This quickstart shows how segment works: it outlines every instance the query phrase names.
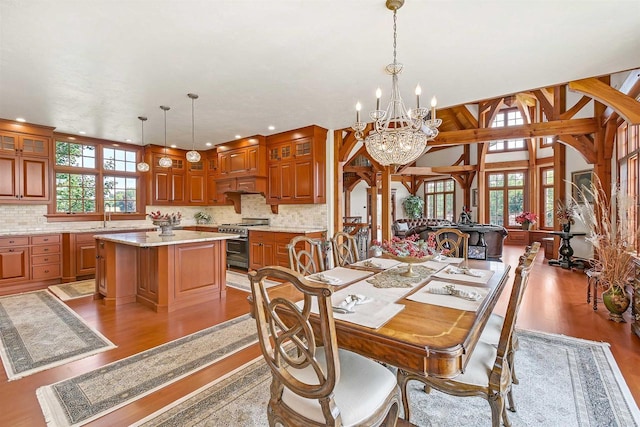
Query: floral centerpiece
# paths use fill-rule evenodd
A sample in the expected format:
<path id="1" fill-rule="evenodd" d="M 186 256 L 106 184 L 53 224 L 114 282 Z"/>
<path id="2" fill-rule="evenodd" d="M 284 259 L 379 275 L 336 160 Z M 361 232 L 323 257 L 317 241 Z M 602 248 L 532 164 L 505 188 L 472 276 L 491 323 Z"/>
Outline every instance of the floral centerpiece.
<path id="1" fill-rule="evenodd" d="M 209 213 L 202 211 L 200 211 L 193 215 L 196 220 L 197 224 L 207 224 L 211 223 L 212 219 L 212 217 Z"/>
<path id="2" fill-rule="evenodd" d="M 556 217 L 559 223 L 562 227 L 564 232 L 569 232 L 571 227 L 575 222 L 574 218 L 576 214 L 577 205 L 574 201 L 570 201 L 570 202 L 566 204 L 559 200 L 557 202 Z"/>
<path id="3" fill-rule="evenodd" d="M 595 270 L 599 272 L 599 282 L 608 288 L 602 294 L 604 304 L 610 312 L 610 319 L 619 322 L 624 322 L 622 315 L 630 305 L 630 300 L 625 290 L 626 283 L 635 276 L 635 264 L 633 254 L 638 231 L 630 228 L 630 218 L 634 211 L 636 204 L 635 198 L 623 192 L 617 187 L 613 186 L 610 198 L 606 194 L 598 177 L 595 175 L 590 187 L 579 190 L 580 202 L 589 208 L 574 211 L 578 217 L 588 228 L 586 240 L 593 245 L 595 260 Z M 594 204 L 592 209 L 589 204 L 590 200 Z"/>
<path id="4" fill-rule="evenodd" d="M 167 214 L 163 214 L 159 211 L 155 212 L 151 212 L 148 216 L 152 219 L 153 224 L 159 226 L 161 230 L 160 236 L 171 236 L 175 234 L 172 231 L 173 227 L 180 224 L 181 218 L 181 212 Z"/>
<path id="5" fill-rule="evenodd" d="M 396 236 L 389 240 L 385 240 L 381 242 L 373 239 L 371 248 L 375 250 L 377 249 L 381 250 L 383 254 L 387 256 L 408 264 L 408 270 L 401 274 L 404 276 L 415 277 L 419 275 L 412 271 L 412 263 L 417 263 L 426 261 L 433 258 L 437 254 L 435 238 L 431 233 L 427 241 L 421 240 L 418 234 L 415 234 L 402 239 Z"/>
<path id="6" fill-rule="evenodd" d="M 515 221 L 519 224 L 521 224 L 523 229 L 527 230 L 531 227 L 529 226 L 536 223 L 538 218 L 537 214 L 530 212 L 526 211 L 516 216 Z"/>

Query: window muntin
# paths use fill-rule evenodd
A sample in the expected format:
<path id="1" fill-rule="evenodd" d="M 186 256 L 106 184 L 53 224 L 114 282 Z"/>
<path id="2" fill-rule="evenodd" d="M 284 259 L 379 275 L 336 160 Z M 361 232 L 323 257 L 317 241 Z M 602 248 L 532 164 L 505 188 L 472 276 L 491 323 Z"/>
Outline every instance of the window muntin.
<path id="1" fill-rule="evenodd" d="M 553 168 L 543 168 L 541 171 L 541 201 L 540 206 L 542 206 L 542 211 L 540 217 L 541 225 L 540 223 L 540 228 L 552 229 L 554 227 L 555 209 L 554 178 L 554 172 Z"/>
<path id="2" fill-rule="evenodd" d="M 503 109 L 497 113 L 491 125 L 492 128 L 511 126 L 515 126 L 524 124 L 524 120 L 521 115 L 519 110 L 515 109 Z M 516 151 L 524 150 L 526 146 L 524 139 L 512 139 L 508 140 L 498 140 L 489 142 L 488 151 L 493 153 L 497 152 Z"/>
<path id="3" fill-rule="evenodd" d="M 508 171 L 510 172 L 489 173 L 487 177 L 488 189 L 487 197 L 488 217 L 492 224 L 507 226 L 519 226 L 514 218 L 525 210 L 524 202 L 525 200 L 524 195 L 526 192 L 526 171 Z"/>
<path id="4" fill-rule="evenodd" d="M 455 182 L 451 179 L 444 179 L 446 180 L 429 181 L 426 183 L 424 189 L 425 193 L 425 205 L 426 217 L 431 218 L 446 219 L 454 221 L 455 217 Z"/>
<path id="5" fill-rule="evenodd" d="M 55 141 L 55 201 L 49 213 L 56 214 L 102 214 L 106 211 L 114 213 L 140 213 L 144 208 L 138 198 L 141 182 L 136 167 L 139 151 L 135 149 L 126 149 L 96 142 L 82 142 Z"/>

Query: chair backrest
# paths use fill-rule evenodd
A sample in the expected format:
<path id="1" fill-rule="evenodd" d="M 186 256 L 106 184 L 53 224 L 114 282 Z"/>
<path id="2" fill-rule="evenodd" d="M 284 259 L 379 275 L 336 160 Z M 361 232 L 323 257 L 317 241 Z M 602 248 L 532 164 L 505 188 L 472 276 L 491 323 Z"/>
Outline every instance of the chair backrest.
<path id="1" fill-rule="evenodd" d="M 295 236 L 287 246 L 289 254 L 289 267 L 293 270 L 303 275 L 307 275 L 319 272 L 325 270 L 323 249 L 325 241 L 304 236 Z"/>
<path id="2" fill-rule="evenodd" d="M 453 256 L 463 258 L 466 260 L 468 257 L 468 246 L 469 234 L 460 231 L 460 230 L 452 228 L 442 228 L 433 233 L 435 238 L 436 246 L 436 250 L 440 251 L 448 249 Z"/>
<path id="3" fill-rule="evenodd" d="M 335 267 L 348 265 L 359 261 L 357 241 L 355 237 L 343 231 L 336 232 L 331 240 L 334 264 Z"/>
<path id="4" fill-rule="evenodd" d="M 515 326 L 517 315 L 529 278 L 529 274 L 534 264 L 529 259 L 529 252 L 525 250 L 525 253 L 520 257 L 513 284 L 509 301 L 502 328 L 498 345 L 496 359 L 489 380 L 489 386 L 496 390 L 504 389 L 505 384 L 510 383 L 511 370 L 510 370 L 507 358 L 508 354 L 511 350 L 511 343 Z"/>
<path id="5" fill-rule="evenodd" d="M 299 273 L 287 268 L 278 266 L 269 266 L 249 273 L 254 304 L 254 315 L 257 325 L 259 341 L 263 355 L 272 373 L 271 398 L 270 404 L 281 404 L 284 388 L 304 398 L 319 400 L 324 414 L 331 414 L 339 420 L 339 411 L 336 407 L 333 397 L 333 390 L 340 377 L 340 369 L 336 334 L 331 302 L 332 291 L 329 285 L 308 281 Z M 305 296 L 301 307 L 292 301 L 283 297 L 270 298 L 264 283 L 267 278 L 276 278 L 289 282 Z M 316 336 L 309 320 L 312 306 L 317 307 L 320 324 L 319 329 L 321 336 Z M 324 348 L 320 355 L 316 349 L 320 346 Z M 282 313 L 289 313 L 286 319 L 281 317 Z M 301 375 L 301 370 L 305 370 L 306 375 Z M 335 420 L 326 425 L 334 425 Z M 307 375 L 311 370 L 313 375 Z"/>

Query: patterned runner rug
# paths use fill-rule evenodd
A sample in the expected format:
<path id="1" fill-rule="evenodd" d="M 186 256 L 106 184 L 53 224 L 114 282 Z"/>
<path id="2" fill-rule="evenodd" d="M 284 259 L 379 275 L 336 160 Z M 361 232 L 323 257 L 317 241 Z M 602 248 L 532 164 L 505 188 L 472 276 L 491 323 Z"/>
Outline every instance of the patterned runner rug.
<path id="1" fill-rule="evenodd" d="M 249 315 L 239 317 L 126 358 L 86 373 L 48 386 L 40 387 L 37 391 L 37 396 L 48 426 L 72 426 L 83 425 L 93 420 L 216 362 L 257 342 L 256 323 Z"/>
<path id="2" fill-rule="evenodd" d="M 46 290 L 0 297 L 0 355 L 9 380 L 13 380 L 117 347 L 98 332 L 87 325 L 82 318 Z"/>
<path id="3" fill-rule="evenodd" d="M 49 290 L 57 296 L 63 301 L 65 301 L 85 297 L 94 294 L 96 288 L 95 283 L 95 279 L 88 279 L 79 281 L 49 286 Z"/>
<path id="4" fill-rule="evenodd" d="M 520 350 L 516 354 L 519 385 L 513 385 L 517 412 L 508 414 L 514 427 L 523 426 L 637 426 L 640 422 L 640 414 L 607 344 L 550 334 L 520 331 Z M 134 426 L 205 426 L 267 426 L 266 408 L 269 397 L 271 373 L 261 357 L 215 381 L 186 397 L 138 422 Z M 451 426 L 491 426 L 491 411 L 487 401 L 478 397 L 452 397 L 434 390 L 429 394 L 424 393 L 421 384 L 414 381 L 409 384 L 412 423 L 422 427 Z"/>

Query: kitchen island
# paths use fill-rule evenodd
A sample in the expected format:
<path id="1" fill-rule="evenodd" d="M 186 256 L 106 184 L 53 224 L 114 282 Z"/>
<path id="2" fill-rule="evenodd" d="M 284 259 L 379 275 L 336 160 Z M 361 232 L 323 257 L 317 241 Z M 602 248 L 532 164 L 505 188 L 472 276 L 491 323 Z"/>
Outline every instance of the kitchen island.
<path id="1" fill-rule="evenodd" d="M 135 302 L 146 305 L 157 311 L 169 312 L 220 298 L 226 296 L 226 255 L 225 244 L 227 239 L 236 238 L 235 234 L 176 230 L 173 236 L 159 236 L 158 232 L 142 232 L 95 235 L 97 255 L 96 297 L 103 299 L 105 305 L 115 306 Z"/>

